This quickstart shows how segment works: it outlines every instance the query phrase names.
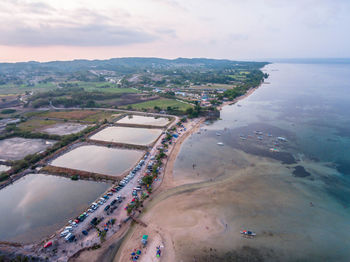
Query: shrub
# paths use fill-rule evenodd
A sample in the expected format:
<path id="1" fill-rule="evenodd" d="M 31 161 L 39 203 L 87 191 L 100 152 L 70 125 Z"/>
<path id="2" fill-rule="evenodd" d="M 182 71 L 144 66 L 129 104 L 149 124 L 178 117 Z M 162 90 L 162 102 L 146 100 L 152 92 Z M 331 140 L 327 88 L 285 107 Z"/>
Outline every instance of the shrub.
<path id="1" fill-rule="evenodd" d="M 11 114 L 17 111 L 14 109 L 5 109 L 0 112 L 3 114 Z"/>
<path id="2" fill-rule="evenodd" d="M 7 180 L 10 176 L 6 173 L 1 173 L 0 176 L 0 182 L 3 181 Z"/>

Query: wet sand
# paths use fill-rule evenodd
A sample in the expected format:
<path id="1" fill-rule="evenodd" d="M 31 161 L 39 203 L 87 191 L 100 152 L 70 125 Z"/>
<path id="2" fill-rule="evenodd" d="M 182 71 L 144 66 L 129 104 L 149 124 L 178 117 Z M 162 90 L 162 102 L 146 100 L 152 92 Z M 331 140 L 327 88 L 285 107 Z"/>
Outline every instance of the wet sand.
<path id="1" fill-rule="evenodd" d="M 218 137 L 193 133 L 183 145 L 173 152 L 166 167 L 165 176 L 161 186 L 154 194 L 141 218 L 148 226 L 146 229 L 151 238 L 160 236 L 165 246 L 161 261 L 316 261 L 348 261 L 350 253 L 347 247 L 350 243 L 349 231 L 350 227 L 348 221 L 350 217 L 348 210 L 350 195 L 350 190 L 342 184 L 343 178 L 334 165 L 304 155 L 300 157 L 293 145 L 294 141 L 292 134 L 274 134 L 275 138 L 281 135 L 288 137 L 290 143 L 280 147 L 280 152 L 269 152 L 269 143 L 261 142 L 239 141 L 239 132 L 256 130 L 249 126 L 234 132 L 232 128 L 226 132 L 231 134 L 219 139 L 226 139 L 222 147 L 217 147 Z M 128 253 L 139 242 L 139 234 L 146 231 L 140 225 L 134 225 L 133 233 L 127 237 L 119 254 L 114 261 L 124 261 Z M 256 232 L 258 237 L 252 239 L 243 238 L 239 232 L 244 229 Z M 282 129 L 269 130 L 281 133 Z"/>
<path id="2" fill-rule="evenodd" d="M 228 174 L 209 181 L 180 186 L 163 192 L 156 196 L 142 217 L 143 221 L 149 225 L 148 234 L 152 237 L 160 234 L 165 244 L 165 251 L 161 261 L 236 261 L 265 261 L 327 261 L 336 258 L 340 261 L 345 261 L 350 254 L 347 249 L 342 248 L 342 243 L 349 240 L 346 232 L 350 226 L 342 227 L 338 225 L 344 225 L 346 210 L 341 213 L 335 212 L 339 206 L 332 206 L 330 202 L 324 200 L 326 194 L 321 183 L 308 180 L 298 183 L 298 179 L 291 174 L 291 170 L 277 161 L 272 163 L 253 156 L 243 155 L 256 164 L 233 174 Z M 258 237 L 254 239 L 242 238 L 238 232 L 243 229 L 250 229 L 257 233 Z M 130 248 L 136 244 L 138 235 L 134 234 L 125 245 Z M 322 172 L 328 167 L 311 164 L 308 169 L 315 168 L 314 173 Z M 142 227 L 136 225 L 135 232 L 142 232 Z M 328 221 L 333 221 L 331 226 Z"/>

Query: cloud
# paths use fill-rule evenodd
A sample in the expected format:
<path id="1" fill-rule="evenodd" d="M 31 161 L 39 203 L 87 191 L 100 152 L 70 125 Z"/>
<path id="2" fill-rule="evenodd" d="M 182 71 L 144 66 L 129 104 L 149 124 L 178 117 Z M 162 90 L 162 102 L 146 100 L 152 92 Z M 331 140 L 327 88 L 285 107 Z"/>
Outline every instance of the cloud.
<path id="1" fill-rule="evenodd" d="M 70 27 L 65 25 L 61 26 L 42 25 L 37 27 L 30 27 L 23 25 L 18 25 L 11 29 L 0 29 L 1 38 L 0 39 L 0 45 L 19 46 L 116 46 L 133 44 L 138 43 L 145 43 L 154 41 L 157 37 L 149 33 L 143 32 L 141 30 L 120 26 L 116 26 L 104 24 L 89 24 Z"/>
<path id="2" fill-rule="evenodd" d="M 80 46 L 84 47 L 111 46 L 116 46 L 129 45 L 139 43 L 148 43 L 157 40 L 157 32 L 150 29 L 144 30 L 137 25 L 133 25 L 128 22 L 128 19 L 132 19 L 131 15 L 126 11 L 122 9 L 104 10 L 96 10 L 82 6 L 64 9 L 49 5 L 44 2 L 35 1 L 35 2 L 19 0 L 2 0 L 5 2 L 0 3 L 0 45 L 9 46 L 26 46 L 30 47 L 43 46 Z M 7 11 L 1 10 L 1 7 L 8 7 Z M 13 13 L 8 9 L 17 11 Z"/>

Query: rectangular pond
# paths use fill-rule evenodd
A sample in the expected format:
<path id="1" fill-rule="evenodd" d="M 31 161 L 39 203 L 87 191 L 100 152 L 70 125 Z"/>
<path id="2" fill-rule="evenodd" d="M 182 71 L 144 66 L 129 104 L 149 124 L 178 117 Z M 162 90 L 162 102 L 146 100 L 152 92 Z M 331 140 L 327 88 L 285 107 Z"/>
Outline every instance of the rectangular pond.
<path id="1" fill-rule="evenodd" d="M 75 181 L 67 178 L 49 175 L 39 174 L 29 174 L 16 181 L 12 184 L 0 190 L 0 207 L 1 211 L 0 222 L 0 240 L 27 243 L 40 241 L 65 225 L 67 221 L 81 214 L 95 199 L 109 188 L 111 184 L 107 183 L 88 181 L 83 180 Z"/>
<path id="2" fill-rule="evenodd" d="M 166 126 L 169 122 L 170 122 L 168 118 L 162 117 L 152 117 L 146 116 L 132 115 L 128 115 L 118 121 L 117 122 L 117 123 L 126 124 L 145 125 L 157 126 L 162 127 Z"/>
<path id="3" fill-rule="evenodd" d="M 148 145 L 152 143 L 159 137 L 163 130 L 159 129 L 133 128 L 129 127 L 107 127 L 89 138 L 95 140 L 110 142 L 122 143 L 138 145 Z"/>
<path id="4" fill-rule="evenodd" d="M 27 155 L 36 153 L 44 150 L 55 143 L 55 141 L 40 139 L 30 139 L 18 137 L 8 138 L 9 139 L 0 140 L 0 159 L 11 160 L 18 160 L 22 159 Z"/>
<path id="5" fill-rule="evenodd" d="M 144 152 L 137 150 L 131 150 L 115 148 L 110 148 L 102 146 L 90 145 L 83 145 L 72 150 L 57 158 L 51 162 L 52 166 L 62 167 L 108 175 L 117 176 L 121 174 L 125 171 L 132 167 L 142 156 Z"/>

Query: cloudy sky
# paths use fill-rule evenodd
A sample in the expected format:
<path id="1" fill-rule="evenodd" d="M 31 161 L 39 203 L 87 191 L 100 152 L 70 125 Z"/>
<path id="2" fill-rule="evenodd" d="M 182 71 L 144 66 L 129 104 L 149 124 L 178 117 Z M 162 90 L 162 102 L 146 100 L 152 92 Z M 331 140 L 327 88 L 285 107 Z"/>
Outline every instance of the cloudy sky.
<path id="1" fill-rule="evenodd" d="M 149 56 L 170 58 L 183 57 L 203 57 L 237 59 L 249 59 L 305 57 L 350 57 L 350 0 L 0 0 L 0 61 L 26 61 L 31 60 L 42 61 L 80 59 L 101 59 L 128 56 Z"/>

